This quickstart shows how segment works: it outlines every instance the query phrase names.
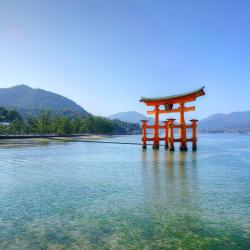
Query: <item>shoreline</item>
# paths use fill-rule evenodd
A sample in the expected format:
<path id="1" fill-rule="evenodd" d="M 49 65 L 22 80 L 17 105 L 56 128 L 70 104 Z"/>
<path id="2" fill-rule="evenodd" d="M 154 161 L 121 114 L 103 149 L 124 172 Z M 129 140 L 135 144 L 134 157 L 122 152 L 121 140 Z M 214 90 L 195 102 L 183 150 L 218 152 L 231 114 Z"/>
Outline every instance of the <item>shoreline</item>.
<path id="1" fill-rule="evenodd" d="M 50 134 L 38 135 L 0 135 L 0 139 L 34 139 L 45 138 L 43 139 L 50 138 L 76 138 L 83 137 L 86 139 L 99 139 L 112 136 L 127 135 L 138 135 L 138 133 L 112 133 L 110 134 L 81 134 L 63 135 Z"/>
<path id="2" fill-rule="evenodd" d="M 58 138 L 65 139 L 76 138 L 93 139 L 100 139 L 114 136 L 131 135 L 142 135 L 139 133 L 109 133 L 107 134 L 80 134 L 60 135 L 53 134 L 35 135 L 0 135 L 0 140 L 6 140 L 25 139 L 41 139 Z M 230 132 L 217 132 L 199 131 L 199 134 L 229 134 L 234 135 L 232 134 L 245 135 L 249 135 L 250 133 Z"/>

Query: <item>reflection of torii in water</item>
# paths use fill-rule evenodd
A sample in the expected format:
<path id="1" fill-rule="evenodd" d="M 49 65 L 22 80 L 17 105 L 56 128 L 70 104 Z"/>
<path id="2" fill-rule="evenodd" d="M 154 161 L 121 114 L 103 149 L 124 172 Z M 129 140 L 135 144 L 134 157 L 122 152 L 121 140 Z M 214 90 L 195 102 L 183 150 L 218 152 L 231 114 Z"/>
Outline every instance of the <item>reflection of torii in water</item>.
<path id="1" fill-rule="evenodd" d="M 141 152 L 141 166 L 140 168 L 142 180 L 143 190 L 141 197 L 148 205 L 150 209 L 156 209 L 158 214 L 164 212 L 167 214 L 170 212 L 176 213 L 180 209 L 189 210 L 190 208 L 197 213 L 201 212 L 200 201 L 200 190 L 198 168 L 199 168 L 197 160 L 199 152 L 192 152 L 189 154 L 183 151 L 176 154 L 166 151 L 161 151 L 155 150 L 152 154 L 143 149 Z M 164 208 L 160 211 L 159 208 Z"/>
<path id="2" fill-rule="evenodd" d="M 187 142 L 190 141 L 192 142 L 192 149 L 195 150 L 197 149 L 196 141 L 197 141 L 196 135 L 197 121 L 196 119 L 190 120 L 192 124 L 186 124 L 185 121 L 184 113 L 190 111 L 195 111 L 195 106 L 185 107 L 185 103 L 195 101 L 197 97 L 205 95 L 204 88 L 203 87 L 194 91 L 178 95 L 164 97 L 152 98 L 142 97 L 139 102 L 144 102 L 148 106 L 153 106 L 155 110 L 147 111 L 147 114 L 154 115 L 154 125 L 147 125 L 148 120 L 142 120 L 142 127 L 143 137 L 142 135 L 143 148 L 146 148 L 147 141 L 153 141 L 153 148 L 158 150 L 160 141 L 165 141 L 165 148 L 169 148 L 172 152 L 174 149 L 174 142 L 180 142 L 180 150 L 187 151 Z M 164 125 L 159 125 L 159 114 L 166 114 L 168 113 L 180 113 L 180 121 L 178 125 L 174 123 L 175 119 L 168 119 L 164 121 Z M 147 129 L 154 129 L 154 138 L 148 138 L 146 132 Z M 186 138 L 186 129 L 191 127 L 192 131 L 192 138 Z M 174 128 L 179 128 L 179 133 L 180 137 L 177 139 L 174 138 Z M 159 129 L 164 129 L 165 136 L 162 138 L 159 137 Z M 160 109 L 159 106 L 164 106 L 164 109 Z M 173 107 L 178 103 L 178 107 Z"/>

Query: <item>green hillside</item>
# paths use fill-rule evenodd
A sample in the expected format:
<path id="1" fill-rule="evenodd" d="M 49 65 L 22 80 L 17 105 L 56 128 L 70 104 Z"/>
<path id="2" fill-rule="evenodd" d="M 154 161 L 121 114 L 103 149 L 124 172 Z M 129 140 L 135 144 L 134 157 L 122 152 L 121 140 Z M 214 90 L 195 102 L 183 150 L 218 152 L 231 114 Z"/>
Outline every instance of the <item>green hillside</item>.
<path id="1" fill-rule="evenodd" d="M 71 100 L 58 94 L 40 89 L 34 89 L 26 85 L 20 85 L 9 88 L 0 88 L 0 106 L 10 109 L 16 109 L 24 118 L 30 115 L 35 116 L 39 116 L 41 109 L 48 110 L 59 115 L 65 115 L 70 117 L 76 115 L 84 116 L 88 116 L 89 114 L 85 109 Z"/>

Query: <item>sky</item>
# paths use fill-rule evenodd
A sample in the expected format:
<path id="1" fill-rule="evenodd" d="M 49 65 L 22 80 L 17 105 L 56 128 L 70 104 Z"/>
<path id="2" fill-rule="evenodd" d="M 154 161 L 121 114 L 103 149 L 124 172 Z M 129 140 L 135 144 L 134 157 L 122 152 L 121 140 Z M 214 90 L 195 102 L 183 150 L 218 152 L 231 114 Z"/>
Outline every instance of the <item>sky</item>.
<path id="1" fill-rule="evenodd" d="M 67 0 L 0 0 L 0 88 L 9 87 L 20 84 L 26 84 L 34 88 L 40 88 L 60 94 L 74 100 L 92 114 L 105 116 L 118 112 L 134 110 L 145 114 L 147 109 L 145 105 L 139 102 L 141 96 L 156 97 L 182 93 L 196 89 L 204 85 L 206 95 L 196 100 L 196 112 L 191 115 L 200 119 L 215 113 L 229 113 L 235 111 L 241 111 L 250 110 L 250 1 L 234 0 L 210 0 L 206 1 L 194 0 L 162 0 Z"/>

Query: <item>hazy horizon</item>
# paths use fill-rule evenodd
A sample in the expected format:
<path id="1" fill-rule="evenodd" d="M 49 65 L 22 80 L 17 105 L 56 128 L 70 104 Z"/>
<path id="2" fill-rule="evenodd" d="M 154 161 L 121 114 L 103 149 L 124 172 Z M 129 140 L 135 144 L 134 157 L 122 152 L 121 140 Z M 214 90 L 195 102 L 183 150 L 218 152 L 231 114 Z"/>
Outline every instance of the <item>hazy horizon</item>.
<path id="1" fill-rule="evenodd" d="M 249 110 L 250 74 L 249 70 L 250 42 L 250 17 L 249 13 L 250 3 L 246 1 L 187 1 L 94 1 L 29 1 L 5 0 L 0 3 L 1 22 L 0 27 L 1 42 L 0 51 L 1 55 L 0 66 L 1 70 L 0 81 L 0 88 L 10 87 L 15 85 L 24 84 L 34 88 L 39 88 L 54 92 L 71 99 L 88 111 L 96 115 L 108 116 L 118 112 L 135 111 L 145 114 L 147 109 L 145 105 L 139 102 L 140 96 L 164 96 L 177 94 L 190 91 L 205 85 L 206 96 L 196 99 L 196 112 L 192 112 L 187 116 L 193 116 L 199 119 L 204 118 L 215 113 L 226 113 Z"/>

